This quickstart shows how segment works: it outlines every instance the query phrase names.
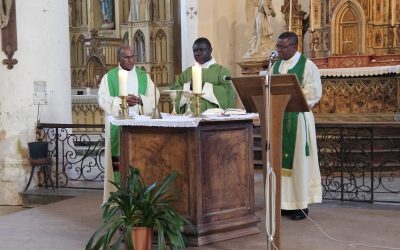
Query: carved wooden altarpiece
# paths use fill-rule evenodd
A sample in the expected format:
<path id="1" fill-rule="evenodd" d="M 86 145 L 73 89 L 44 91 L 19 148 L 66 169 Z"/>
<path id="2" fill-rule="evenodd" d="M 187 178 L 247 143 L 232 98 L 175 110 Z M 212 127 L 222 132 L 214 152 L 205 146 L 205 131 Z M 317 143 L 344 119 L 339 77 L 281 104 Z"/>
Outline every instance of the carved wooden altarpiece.
<path id="1" fill-rule="evenodd" d="M 16 17 L 15 0 L 11 0 L 11 7 L 9 15 L 9 20 L 7 25 L 1 29 L 2 45 L 2 49 L 5 53 L 7 55 L 7 59 L 3 59 L 2 63 L 7 66 L 8 69 L 12 69 L 17 62 L 19 61 L 12 57 L 17 49 L 17 36 L 16 21 Z M 4 2 L 3 8 L 4 12 L 8 8 Z M 0 4 L 3 4 L 4 1 L 1 1 Z"/>

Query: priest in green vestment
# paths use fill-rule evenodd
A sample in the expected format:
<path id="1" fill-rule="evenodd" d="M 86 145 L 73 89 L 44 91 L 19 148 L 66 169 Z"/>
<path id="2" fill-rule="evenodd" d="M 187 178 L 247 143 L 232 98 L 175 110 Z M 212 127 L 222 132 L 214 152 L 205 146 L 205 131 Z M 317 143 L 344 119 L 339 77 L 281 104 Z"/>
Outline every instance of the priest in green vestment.
<path id="1" fill-rule="evenodd" d="M 135 56 L 133 48 L 129 46 L 124 46 L 119 48 L 117 52 L 118 66 L 108 71 L 103 77 L 101 81 L 98 93 L 98 102 L 100 107 L 104 110 L 105 116 L 105 163 L 104 189 L 103 202 L 107 202 L 110 192 L 114 191 L 114 186 L 108 181 L 119 181 L 119 157 L 120 153 L 119 140 L 119 127 L 110 124 L 107 120 L 108 115 L 116 116 L 119 114 L 121 101 L 119 97 L 119 85 L 118 70 L 127 70 L 127 93 L 128 113 L 135 115 L 151 115 L 152 111 L 155 106 L 155 96 L 158 103 L 159 95 L 159 91 L 155 89 L 155 85 L 147 73 L 135 65 Z"/>
<path id="2" fill-rule="evenodd" d="M 308 204 L 322 202 L 322 196 L 321 177 L 319 167 L 316 135 L 314 117 L 311 111 L 309 112 L 285 112 L 282 130 L 282 153 L 281 206 L 283 215 L 290 215 L 293 220 L 305 219 L 308 212 Z M 298 40 L 296 33 L 292 32 L 284 32 L 278 38 L 276 46 L 278 55 L 278 59 L 272 67 L 272 74 L 296 74 L 307 102 L 310 108 L 320 101 L 322 93 L 322 88 L 320 76 L 318 69 L 315 64 L 301 53 L 297 52 Z"/>
<path id="3" fill-rule="evenodd" d="M 211 108 L 219 108 L 224 109 L 236 107 L 236 92 L 229 78 L 230 74 L 229 70 L 221 65 L 217 64 L 215 60 L 211 57 L 212 49 L 211 44 L 207 38 L 201 37 L 196 40 L 193 45 L 193 53 L 196 63 L 201 67 L 202 73 L 202 93 L 204 93 L 201 97 L 201 112 Z M 184 70 L 171 88 L 176 90 L 191 91 L 192 89 L 192 67 L 190 67 Z M 187 98 L 179 93 L 176 98 L 176 109 L 180 114 L 184 113 L 187 103 Z"/>

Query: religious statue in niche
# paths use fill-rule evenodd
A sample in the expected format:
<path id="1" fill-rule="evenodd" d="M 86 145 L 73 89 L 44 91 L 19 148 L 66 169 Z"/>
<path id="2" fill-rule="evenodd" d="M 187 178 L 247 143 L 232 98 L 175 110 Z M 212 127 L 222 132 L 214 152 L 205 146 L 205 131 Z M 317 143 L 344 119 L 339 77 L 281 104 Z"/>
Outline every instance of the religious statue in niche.
<path id="1" fill-rule="evenodd" d="M 257 56 L 264 57 L 269 55 L 275 44 L 270 37 L 273 33 L 269 26 L 270 26 L 268 19 L 269 16 L 275 17 L 275 12 L 271 0 L 247 0 L 246 5 L 246 12 L 248 19 L 254 21 L 254 29 L 253 36 L 250 41 L 250 48 L 244 57 L 253 57 Z"/>
<path id="2" fill-rule="evenodd" d="M 100 0 L 101 4 L 101 11 L 103 19 L 103 22 L 101 26 L 101 29 L 110 29 L 114 28 L 113 13 L 113 0 Z"/>
<path id="3" fill-rule="evenodd" d="M 253 36 L 250 41 L 250 48 L 244 57 L 266 57 L 270 55 L 275 46 L 275 42 L 270 38 L 273 33 L 272 29 L 270 28 L 270 24 L 268 18 L 277 16 L 272 4 L 272 0 L 246 0 L 246 12 L 248 20 L 254 20 L 254 29 Z"/>
<path id="4" fill-rule="evenodd" d="M 12 0 L 2 0 L 0 3 L 0 28 L 5 28 L 8 24 L 10 17 L 10 13 L 12 4 Z"/>

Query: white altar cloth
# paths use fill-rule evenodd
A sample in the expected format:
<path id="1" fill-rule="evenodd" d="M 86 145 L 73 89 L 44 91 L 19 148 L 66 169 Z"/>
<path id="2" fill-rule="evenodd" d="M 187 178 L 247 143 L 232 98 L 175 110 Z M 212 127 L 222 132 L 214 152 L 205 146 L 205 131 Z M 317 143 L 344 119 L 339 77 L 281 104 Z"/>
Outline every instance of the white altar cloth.
<path id="1" fill-rule="evenodd" d="M 163 119 L 152 119 L 148 116 L 137 116 L 132 119 L 119 119 L 115 117 L 111 116 L 107 117 L 108 121 L 114 125 L 121 126 L 136 126 L 159 127 L 197 127 L 201 121 L 218 121 L 241 120 L 247 120 L 258 119 L 258 114 L 254 113 L 250 113 L 242 115 L 217 116 L 197 117 L 181 116 L 162 113 Z"/>
<path id="2" fill-rule="evenodd" d="M 392 66 L 386 66 L 366 67 L 344 68 L 335 68 L 323 69 L 319 69 L 321 76 L 330 77 L 348 77 L 369 76 L 380 75 L 391 74 L 395 73 L 396 74 L 400 74 L 400 65 L 394 65 Z"/>

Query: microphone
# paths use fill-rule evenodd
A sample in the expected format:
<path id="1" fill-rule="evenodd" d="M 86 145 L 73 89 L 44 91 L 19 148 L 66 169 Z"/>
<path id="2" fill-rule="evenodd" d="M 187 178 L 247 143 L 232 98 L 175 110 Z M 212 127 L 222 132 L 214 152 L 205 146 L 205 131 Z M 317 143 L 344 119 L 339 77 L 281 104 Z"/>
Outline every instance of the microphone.
<path id="1" fill-rule="evenodd" d="M 272 60 L 276 57 L 278 56 L 278 52 L 276 51 L 272 51 L 270 56 L 269 59 Z"/>
<path id="2" fill-rule="evenodd" d="M 223 76 L 221 79 L 224 81 L 230 81 L 231 79 L 231 77 L 229 76 Z"/>

